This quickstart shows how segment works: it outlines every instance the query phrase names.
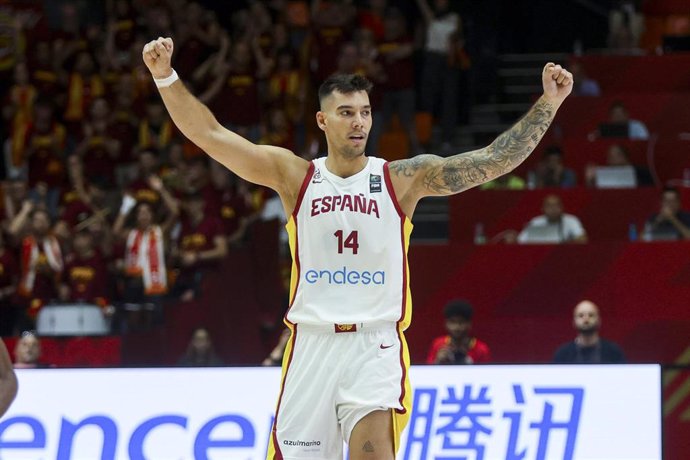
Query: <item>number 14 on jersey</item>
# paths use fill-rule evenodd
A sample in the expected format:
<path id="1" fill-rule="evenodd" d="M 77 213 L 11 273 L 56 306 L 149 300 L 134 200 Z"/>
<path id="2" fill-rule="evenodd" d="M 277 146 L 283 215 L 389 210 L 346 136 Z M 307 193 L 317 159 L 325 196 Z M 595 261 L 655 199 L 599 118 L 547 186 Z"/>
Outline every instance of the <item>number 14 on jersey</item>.
<path id="1" fill-rule="evenodd" d="M 341 254 L 343 253 L 344 249 L 351 249 L 353 254 L 356 255 L 358 252 L 359 243 L 358 242 L 358 231 L 355 230 L 345 237 L 343 230 L 339 230 L 334 233 L 334 235 L 337 239 L 338 245 L 338 253 Z"/>

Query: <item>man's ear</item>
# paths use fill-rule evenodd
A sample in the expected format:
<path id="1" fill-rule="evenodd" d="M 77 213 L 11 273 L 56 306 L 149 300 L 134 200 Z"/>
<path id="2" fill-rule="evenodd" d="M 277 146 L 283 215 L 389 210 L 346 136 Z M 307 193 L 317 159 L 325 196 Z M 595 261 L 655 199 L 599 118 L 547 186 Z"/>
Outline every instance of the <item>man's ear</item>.
<path id="1" fill-rule="evenodd" d="M 326 129 L 326 118 L 325 114 L 321 111 L 316 112 L 316 120 L 318 127 L 323 131 L 327 130 Z"/>

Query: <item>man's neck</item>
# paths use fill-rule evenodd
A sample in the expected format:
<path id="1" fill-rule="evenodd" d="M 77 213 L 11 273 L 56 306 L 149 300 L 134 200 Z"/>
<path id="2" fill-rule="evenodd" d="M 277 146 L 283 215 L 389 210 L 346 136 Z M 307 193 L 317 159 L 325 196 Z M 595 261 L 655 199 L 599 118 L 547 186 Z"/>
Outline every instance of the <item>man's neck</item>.
<path id="1" fill-rule="evenodd" d="M 361 155 L 354 158 L 347 158 L 337 155 L 329 154 L 325 162 L 328 171 L 342 178 L 346 178 L 356 174 L 363 170 L 369 160 L 365 155 Z"/>
<path id="2" fill-rule="evenodd" d="M 576 344 L 583 347 L 588 347 L 596 345 L 600 340 L 598 333 L 592 334 L 579 334 L 576 338 Z"/>

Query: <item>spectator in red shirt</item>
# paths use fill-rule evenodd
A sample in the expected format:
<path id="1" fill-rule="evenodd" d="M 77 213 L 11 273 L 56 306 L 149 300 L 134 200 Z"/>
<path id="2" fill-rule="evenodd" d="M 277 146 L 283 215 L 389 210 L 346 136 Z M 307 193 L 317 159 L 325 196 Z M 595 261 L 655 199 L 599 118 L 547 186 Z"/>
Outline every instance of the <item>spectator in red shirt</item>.
<path id="1" fill-rule="evenodd" d="M 190 193 L 185 196 L 183 207 L 185 216 L 182 222 L 177 248 L 180 270 L 177 282 L 176 291 L 181 293 L 180 300 L 188 301 L 198 297 L 200 284 L 203 270 L 213 265 L 227 255 L 227 243 L 220 220 L 216 215 L 205 213 L 205 201 L 201 193 Z"/>
<path id="2" fill-rule="evenodd" d="M 61 84 L 58 71 L 59 67 L 62 63 L 57 61 L 51 43 L 47 41 L 38 41 L 32 48 L 31 54 L 28 58 L 31 82 L 37 90 L 39 94 L 52 100 L 58 100 L 62 97 L 61 92 Z"/>
<path id="3" fill-rule="evenodd" d="M 64 184 L 64 160 L 66 133 L 64 126 L 55 120 L 54 111 L 51 101 L 39 98 L 35 103 L 33 124 L 28 131 L 25 144 L 26 149 L 24 153 L 28 170 L 29 187 L 34 189 L 33 194 L 41 194 L 40 190 L 47 190 L 47 201 L 51 215 L 55 217 L 59 198 L 60 189 Z"/>
<path id="4" fill-rule="evenodd" d="M 378 88 L 382 93 L 382 126 L 388 126 L 394 114 L 397 114 L 410 142 L 410 151 L 416 155 L 420 150 L 419 142 L 416 134 L 415 119 L 415 90 L 413 53 L 414 49 L 412 37 L 408 36 L 405 18 L 401 11 L 395 8 L 390 8 L 384 17 L 385 31 L 384 39 L 378 44 L 378 59 L 383 67 L 384 79 Z"/>
<path id="5" fill-rule="evenodd" d="M 60 288 L 60 296 L 63 301 L 95 303 L 105 309 L 107 305 L 107 268 L 102 256 L 94 246 L 93 235 L 87 231 L 82 231 L 75 234 L 72 241 L 73 251 L 67 258 Z"/>
<path id="6" fill-rule="evenodd" d="M 155 189 L 151 187 L 149 179 L 152 176 L 157 174 L 159 170 L 159 159 L 157 151 L 149 149 L 145 149 L 138 152 L 137 165 L 137 169 L 138 173 L 137 178 L 128 185 L 126 194 L 130 195 L 138 202 L 145 202 L 154 206 L 158 206 L 160 202 L 161 196 Z"/>
<path id="7" fill-rule="evenodd" d="M 218 215 L 221 221 L 223 231 L 227 239 L 228 244 L 234 244 L 240 241 L 244 236 L 250 216 L 252 212 L 249 193 L 246 186 L 247 183 L 224 168 L 218 166 L 217 162 L 211 169 L 212 181 L 218 192 L 220 197 L 220 207 Z"/>
<path id="8" fill-rule="evenodd" d="M 471 335 L 473 308 L 466 300 L 455 300 L 450 302 L 445 306 L 444 313 L 448 335 L 436 338 L 433 342 L 427 358 L 427 364 L 465 364 L 486 363 L 491 360 L 489 346 Z"/>
<path id="9" fill-rule="evenodd" d="M 209 170 L 209 164 L 206 156 L 194 156 L 185 161 L 181 187 L 180 191 L 184 194 L 191 193 L 196 193 L 200 194 L 204 201 L 205 205 L 204 211 L 210 214 L 217 214 L 221 205 L 218 191 L 212 183 Z"/>
<path id="10" fill-rule="evenodd" d="M 103 178 L 85 175 L 82 162 L 79 156 L 73 154 L 67 158 L 67 167 L 70 188 L 65 190 L 61 198 L 61 205 L 58 219 L 53 230 L 54 234 L 60 239 L 61 243 L 69 245 L 70 238 L 73 232 L 88 228 L 95 236 L 104 255 L 110 254 L 108 247 L 111 243 L 110 232 L 102 231 L 111 227 L 108 218 L 114 214 L 115 203 L 111 202 L 115 199 L 109 195 Z"/>
<path id="11" fill-rule="evenodd" d="M 70 135 L 77 135 L 81 128 L 82 121 L 87 117 L 90 105 L 97 98 L 104 96 L 105 92 L 105 83 L 99 69 L 98 64 L 93 54 L 88 50 L 85 49 L 78 52 L 75 58 L 73 68 L 68 77 L 67 88 L 66 107 L 63 116 L 67 126 L 67 129 Z"/>
<path id="12" fill-rule="evenodd" d="M 259 128 L 262 117 L 260 87 L 260 81 L 267 77 L 270 70 L 269 62 L 263 54 L 256 41 L 250 42 L 239 40 L 233 43 L 228 61 L 220 61 L 212 67 L 213 71 L 213 81 L 205 92 L 199 96 L 200 100 L 204 101 L 214 113 L 221 124 L 232 129 L 244 137 L 255 142 L 259 136 Z M 234 110 L 238 107 L 242 107 L 242 110 Z"/>
<path id="13" fill-rule="evenodd" d="M 368 8 L 362 9 L 358 14 L 358 18 L 360 27 L 366 29 L 371 30 L 377 40 L 382 40 L 385 34 L 384 17 L 388 1 L 384 0 L 369 0 Z"/>
<path id="14" fill-rule="evenodd" d="M 90 119 L 83 122 L 83 137 L 74 152 L 82 159 L 84 172 L 88 178 L 101 180 L 111 187 L 115 186 L 115 168 L 120 154 L 121 146 L 120 141 L 110 133 L 110 108 L 106 99 L 101 97 L 94 100 L 90 108 Z"/>
<path id="15" fill-rule="evenodd" d="M 353 24 L 356 20 L 356 8 L 350 2 L 328 1 L 315 0 L 311 3 L 312 15 L 312 34 L 310 54 L 312 64 L 315 68 L 314 81 L 321 82 L 338 69 L 338 63 L 339 51 L 350 38 L 350 32 Z"/>
<path id="16" fill-rule="evenodd" d="M 174 126 L 167 114 L 164 106 L 158 95 L 151 95 L 146 102 L 146 107 L 145 116 L 140 120 L 138 128 L 138 147 L 142 149 L 150 149 L 161 150 L 165 149 L 170 142 L 174 135 Z"/>

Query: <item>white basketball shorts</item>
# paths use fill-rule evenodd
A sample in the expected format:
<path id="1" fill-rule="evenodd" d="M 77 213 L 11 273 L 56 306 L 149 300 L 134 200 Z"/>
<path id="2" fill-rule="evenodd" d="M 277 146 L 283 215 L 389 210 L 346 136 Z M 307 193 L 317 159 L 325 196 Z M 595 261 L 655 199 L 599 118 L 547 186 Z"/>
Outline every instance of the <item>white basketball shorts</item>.
<path id="1" fill-rule="evenodd" d="M 331 460 L 343 458 L 343 442 L 348 443 L 353 429 L 359 420 L 371 412 L 378 410 L 391 410 L 394 430 L 394 443 L 397 452 L 400 434 L 408 420 L 410 409 L 410 390 L 408 376 L 409 358 L 404 336 L 394 322 L 320 326 L 291 325 L 292 335 L 284 352 L 282 384 L 267 459 L 316 459 Z"/>

